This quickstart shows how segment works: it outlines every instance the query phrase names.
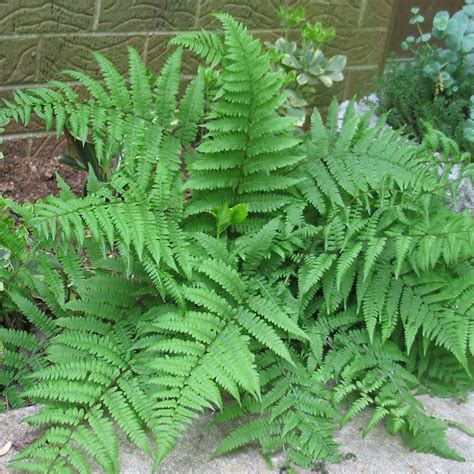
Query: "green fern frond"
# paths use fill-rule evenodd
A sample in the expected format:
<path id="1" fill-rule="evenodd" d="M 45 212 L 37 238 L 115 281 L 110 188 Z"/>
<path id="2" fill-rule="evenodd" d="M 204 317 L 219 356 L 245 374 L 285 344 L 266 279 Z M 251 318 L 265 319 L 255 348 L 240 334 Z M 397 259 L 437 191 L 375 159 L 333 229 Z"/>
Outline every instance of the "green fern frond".
<path id="1" fill-rule="evenodd" d="M 201 121 L 204 110 L 205 103 L 204 98 L 204 88 L 205 84 L 203 71 L 200 71 L 196 77 L 188 86 L 184 95 L 180 102 L 179 111 L 177 116 L 179 124 L 177 135 L 184 147 L 190 146 L 196 138 L 200 121 Z"/>
<path id="2" fill-rule="evenodd" d="M 283 448 L 288 460 L 300 466 L 311 466 L 317 458 L 334 462 L 338 457 L 337 451 L 338 445 L 331 439 L 334 428 L 333 421 L 337 414 L 330 401 L 330 396 L 318 377 L 306 371 L 301 363 L 294 365 L 280 362 L 268 353 L 262 353 L 260 357 L 266 389 L 261 402 L 245 399 L 243 405 L 252 414 L 259 417 L 244 424 L 236 429 L 220 443 L 213 455 L 221 455 L 245 445 L 258 442 L 264 455 L 269 455 Z M 228 416 L 225 411 L 219 417 L 223 422 L 235 415 Z M 233 411 L 233 405 L 225 410 Z"/>
<path id="3" fill-rule="evenodd" d="M 219 35 L 213 32 L 203 30 L 199 32 L 189 32 L 180 34 L 175 37 L 168 43 L 173 46 L 180 46 L 190 50 L 205 60 L 212 69 L 221 62 L 225 54 L 224 46 Z"/>
<path id="4" fill-rule="evenodd" d="M 383 421 L 392 434 L 400 433 L 409 447 L 460 460 L 445 440 L 446 422 L 428 416 L 414 390 L 464 398 L 473 387 L 474 355 L 473 218 L 466 213 L 454 213 L 446 203 L 450 170 L 459 167 L 459 181 L 469 176 L 468 160 L 452 142 L 433 130 L 420 146 L 385 125 L 384 117 L 372 124 L 373 111 L 359 117 L 352 103 L 341 121 L 337 101 L 332 102 L 325 121 L 315 110 L 309 133 L 296 129 L 292 118 L 278 115 L 285 98 L 281 75 L 270 72 L 270 59 L 246 28 L 227 14 L 218 14 L 224 34 L 203 32 L 179 35 L 172 43 L 179 46 L 156 76 L 131 48 L 127 75 L 121 75 L 107 58 L 96 55 L 102 77 L 94 79 L 81 72 L 68 73 L 86 89 L 86 97 L 80 97 L 71 85 L 55 81 L 46 88 L 19 91 L 0 110 L 1 132 L 9 121 L 29 123 L 36 114 L 47 130 L 67 131 L 74 143 L 86 142 L 103 179 L 89 178 L 86 197 L 79 197 L 60 179 L 60 194 L 25 205 L 2 199 L 0 214 L 0 304 L 3 326 L 0 330 L 0 388 L 3 408 L 38 402 L 44 407 L 30 422 L 45 429 L 43 435 L 16 458 L 12 467 L 31 472 L 90 472 L 92 467 L 111 473 L 120 472 L 117 431 L 121 431 L 154 461 L 155 470 L 193 419 L 206 410 L 221 410 L 214 423 L 240 419 L 244 422 L 217 447 L 217 455 L 257 442 L 265 456 L 281 450 L 287 464 L 310 468 L 318 459 L 330 462 L 340 459 L 334 435 L 338 427 L 367 409 L 373 411 L 363 436 Z M 216 70 L 201 69 L 179 98 L 182 46 L 196 52 Z"/>
<path id="5" fill-rule="evenodd" d="M 285 171 L 300 161 L 301 157 L 293 152 L 299 141 L 293 137 L 290 131 L 292 127 L 291 120 L 277 117 L 276 110 L 283 99 L 281 77 L 268 72 L 269 65 L 268 58 L 262 51 L 258 41 L 253 39 L 247 32 L 245 28 L 228 15 L 217 15 L 224 27 L 224 53 L 222 57 L 222 72 L 219 79 L 220 92 L 210 108 L 211 119 L 208 123 L 208 135 L 202 142 L 199 148 L 200 157 L 192 164 L 190 181 L 186 184 L 193 192 L 193 202 L 186 214 L 192 215 L 220 208 L 226 201 L 231 207 L 240 203 L 245 204 L 248 195 L 256 193 L 261 194 L 276 191 L 275 195 L 285 199 L 287 195 L 286 190 L 298 181 L 285 175 Z M 251 208 L 251 213 L 258 213 L 257 208 Z M 225 170 L 219 169 L 225 165 Z M 267 175 L 272 170 L 272 176 Z"/>

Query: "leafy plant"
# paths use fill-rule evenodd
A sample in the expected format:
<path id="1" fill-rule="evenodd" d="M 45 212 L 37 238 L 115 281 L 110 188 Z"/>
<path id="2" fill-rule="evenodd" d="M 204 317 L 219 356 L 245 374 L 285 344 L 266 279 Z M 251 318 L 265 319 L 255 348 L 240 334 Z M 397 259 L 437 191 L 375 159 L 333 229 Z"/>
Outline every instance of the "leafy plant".
<path id="1" fill-rule="evenodd" d="M 423 136 L 422 121 L 428 121 L 454 139 L 466 149 L 470 151 L 474 149 L 474 7 L 472 0 L 466 0 L 465 6 L 451 17 L 448 12 L 443 11 L 436 14 L 431 32 L 423 32 L 421 26 L 424 21 L 419 8 L 412 8 L 411 24 L 416 26 L 419 32 L 419 37 L 409 36 L 402 44 L 402 48 L 411 50 L 414 55 L 413 62 L 404 67 L 396 62 L 392 62 L 388 71 L 379 82 L 378 90 L 384 112 L 393 109 L 389 124 L 399 127 L 404 125 L 419 138 Z"/>
<path id="2" fill-rule="evenodd" d="M 327 59 L 321 48 L 335 38 L 335 29 L 331 27 L 325 30 L 321 22 L 310 23 L 305 20 L 305 11 L 303 7 L 291 9 L 279 7 L 279 15 L 284 25 L 284 36 L 279 38 L 275 43 L 266 42 L 272 70 L 283 74 L 284 91 L 287 95 L 287 100 L 282 104 L 280 112 L 296 119 L 296 124 L 300 126 L 304 124 L 308 117 L 308 106 L 314 103 L 314 98 L 317 92 L 317 85 L 322 84 L 329 88 L 336 82 L 342 81 L 347 58 L 340 54 Z M 211 101 L 218 90 L 214 88 L 220 71 L 215 68 L 221 64 L 224 48 L 220 35 L 216 32 L 203 31 L 185 33 L 174 38 L 170 41 L 170 45 L 187 47 L 205 59 L 208 67 L 205 71 L 206 82 L 212 92 L 209 96 Z M 298 42 L 291 39 L 295 34 L 297 28 Z"/>
<path id="3" fill-rule="evenodd" d="M 79 171 L 83 171 L 92 172 L 97 180 L 101 182 L 107 181 L 110 170 L 105 170 L 99 165 L 97 157 L 95 153 L 93 144 L 87 141 L 83 143 L 71 135 L 67 128 L 64 128 L 64 134 L 66 138 L 68 147 L 68 154 L 64 154 L 58 157 L 59 162 Z"/>
<path id="4" fill-rule="evenodd" d="M 244 423 L 217 447 L 216 455 L 250 443 L 259 443 L 264 454 L 283 449 L 289 463 L 308 467 L 318 460 L 338 461 L 338 446 L 332 436 L 339 426 L 367 407 L 375 410 L 366 432 L 384 419 L 391 433 L 401 433 L 409 447 L 461 459 L 446 443 L 446 424 L 428 415 L 412 392 L 417 389 L 460 396 L 471 390 L 474 349 L 473 277 L 474 223 L 471 215 L 451 212 L 444 203 L 452 166 L 460 166 L 459 181 L 469 170 L 455 142 L 432 130 L 420 147 L 384 125 L 383 119 L 370 128 L 370 115 L 358 116 L 350 106 L 340 128 L 337 102 L 331 106 L 326 125 L 314 110 L 309 134 L 296 134 L 295 118 L 277 115 L 285 99 L 283 74 L 270 71 L 270 60 L 259 41 L 229 15 L 218 14 L 224 29 L 223 39 L 208 32 L 181 35 L 173 42 L 187 45 L 220 71 L 215 77 L 218 91 L 205 113 L 203 70 L 188 86 L 182 100 L 178 100 L 182 51 L 179 47 L 167 61 L 153 86 L 137 53 L 131 49 L 128 85 L 105 57 L 97 56 L 106 86 L 85 76 L 80 79 L 89 86 L 90 96 L 79 102 L 67 85 L 18 93 L 0 112 L 2 119 L 27 121 L 33 109 L 59 132 L 69 122 L 72 136 L 86 141 L 92 133 L 97 156 L 107 158 L 118 149 L 122 150 L 121 164 L 102 187 L 91 184 L 85 197 L 76 197 L 63 182 L 61 195 L 25 205 L 2 200 L 18 220 L 7 219 L 0 235 L 6 240 L 22 225 L 30 237 L 21 247 L 31 265 L 23 265 L 21 274 L 9 267 L 5 278 L 6 309 L 21 312 L 37 331 L 1 329 L 0 337 L 7 355 L 2 362 L 7 376 L 0 379 L 3 399 L 40 401 L 44 409 L 28 421 L 46 430 L 11 463 L 14 468 L 34 472 L 90 472 L 91 460 L 108 473 L 119 473 L 117 430 L 121 431 L 159 465 L 192 420 L 206 409 L 221 410 L 215 423 L 244 417 Z M 189 150 L 200 125 L 206 131 L 197 150 Z M 442 163 L 445 173 L 435 173 Z"/>
<path id="5" fill-rule="evenodd" d="M 248 207 L 243 204 L 238 204 L 231 208 L 230 209 L 226 202 L 222 207 L 218 209 L 214 209 L 211 213 L 216 219 L 216 226 L 217 238 L 219 238 L 222 232 L 224 232 L 228 227 L 232 225 L 241 224 L 246 220 L 248 213 Z"/>
<path id="6" fill-rule="evenodd" d="M 0 150 L 0 167 L 4 165 L 3 164 L 4 155 L 1 150 L 1 147 Z M 5 124 L 0 122 L 0 134 L 4 132 L 4 128 L 3 128 Z M 0 145 L 2 145 L 3 141 L 4 140 L 0 140 Z"/>
<path id="7" fill-rule="evenodd" d="M 298 117 L 298 124 L 301 125 L 305 122 L 308 105 L 313 104 L 317 88 L 320 83 L 329 88 L 336 82 L 343 81 L 343 70 L 346 65 L 346 57 L 342 55 L 337 55 L 330 58 L 326 57 L 321 48 L 335 38 L 335 29 L 331 27 L 325 30 L 321 22 L 317 22 L 313 25 L 305 20 L 305 11 L 303 7 L 292 9 L 280 7 L 279 16 L 283 22 L 284 36 L 277 39 L 275 43 L 266 43 L 271 57 L 272 67 L 276 70 L 281 70 L 285 75 L 285 85 L 288 99 L 285 105 L 285 114 Z M 294 29 L 298 29 L 299 41 L 290 40 Z"/>

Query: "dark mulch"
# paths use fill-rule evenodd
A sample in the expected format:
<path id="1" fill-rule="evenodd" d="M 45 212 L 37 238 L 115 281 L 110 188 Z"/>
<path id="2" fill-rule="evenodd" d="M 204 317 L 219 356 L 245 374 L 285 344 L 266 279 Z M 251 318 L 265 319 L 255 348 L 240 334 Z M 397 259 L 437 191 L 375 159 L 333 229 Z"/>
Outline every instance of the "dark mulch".
<path id="1" fill-rule="evenodd" d="M 54 136 L 31 138 L 4 142 L 1 146 L 4 156 L 3 164 L 0 168 L 0 193 L 5 197 L 11 198 L 18 202 L 32 202 L 51 194 L 58 194 L 59 190 L 55 176 L 57 172 L 69 185 L 75 193 L 81 195 L 83 190 L 83 184 L 86 177 L 86 173 L 76 171 L 67 166 L 58 163 L 57 157 L 66 151 L 66 145 L 64 140 L 57 140 Z"/>

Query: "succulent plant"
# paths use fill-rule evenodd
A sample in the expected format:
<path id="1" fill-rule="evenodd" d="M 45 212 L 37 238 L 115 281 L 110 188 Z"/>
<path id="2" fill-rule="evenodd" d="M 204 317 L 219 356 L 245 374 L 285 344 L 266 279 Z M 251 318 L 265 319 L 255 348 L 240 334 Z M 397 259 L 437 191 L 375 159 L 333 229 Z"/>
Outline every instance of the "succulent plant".
<path id="1" fill-rule="evenodd" d="M 276 43 L 267 43 L 272 61 L 273 69 L 284 71 L 288 98 L 285 106 L 288 114 L 298 117 L 298 122 L 301 126 L 306 120 L 306 108 L 313 100 L 318 85 L 322 84 L 327 87 L 331 87 L 335 83 L 343 80 L 343 70 L 346 65 L 346 56 L 338 55 L 328 58 L 321 49 L 324 44 L 332 41 L 335 37 L 336 30 L 332 27 L 325 29 L 321 22 L 310 23 L 305 20 L 305 8 L 286 9 L 281 7 L 279 11 L 279 15 L 283 22 L 284 28 L 284 36 L 277 39 Z M 294 41 L 289 38 L 296 28 L 299 36 L 299 41 Z"/>

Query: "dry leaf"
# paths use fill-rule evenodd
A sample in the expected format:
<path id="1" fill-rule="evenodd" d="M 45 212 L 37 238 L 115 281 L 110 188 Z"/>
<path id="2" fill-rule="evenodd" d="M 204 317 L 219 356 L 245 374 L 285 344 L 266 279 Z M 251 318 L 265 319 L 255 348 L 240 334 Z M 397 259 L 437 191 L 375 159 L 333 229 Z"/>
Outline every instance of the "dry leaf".
<path id="1" fill-rule="evenodd" d="M 10 450 L 12 446 L 12 442 L 10 441 L 9 441 L 1 448 L 0 449 L 0 457 L 6 455 Z"/>

